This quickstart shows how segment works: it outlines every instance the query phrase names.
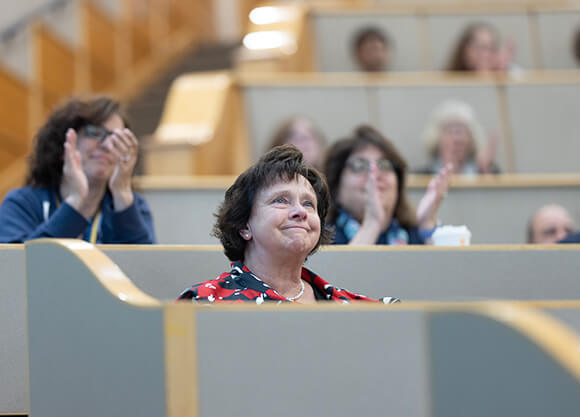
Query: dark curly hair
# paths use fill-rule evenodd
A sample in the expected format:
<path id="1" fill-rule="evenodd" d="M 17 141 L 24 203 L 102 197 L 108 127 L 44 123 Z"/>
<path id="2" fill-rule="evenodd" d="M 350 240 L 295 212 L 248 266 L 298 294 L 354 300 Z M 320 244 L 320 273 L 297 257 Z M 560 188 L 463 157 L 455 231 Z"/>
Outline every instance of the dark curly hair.
<path id="1" fill-rule="evenodd" d="M 453 51 L 446 69 L 448 71 L 471 71 L 474 69 L 469 67 L 465 59 L 465 51 L 467 47 L 473 40 L 475 35 L 478 30 L 488 30 L 494 35 L 496 42 L 499 38 L 497 30 L 489 24 L 484 22 L 475 22 L 467 26 L 463 31 Z"/>
<path id="2" fill-rule="evenodd" d="M 100 125 L 113 115 L 117 114 L 123 119 L 125 126 L 129 127 L 127 120 L 121 109 L 119 102 L 109 97 L 100 96 L 85 100 L 78 98 L 72 98 L 54 111 L 49 117 L 46 122 L 37 132 L 33 151 L 29 158 L 29 168 L 26 181 L 26 185 L 56 188 L 60 186 L 62 177 L 65 135 L 67 130 L 71 128 L 78 132 L 83 127 L 89 124 Z"/>
<path id="3" fill-rule="evenodd" d="M 351 154 L 369 146 L 373 146 L 380 150 L 386 158 L 393 164 L 397 178 L 398 195 L 394 212 L 394 216 L 403 227 L 417 227 L 415 210 L 410 203 L 406 194 L 406 186 L 407 164 L 401 155 L 390 141 L 381 135 L 379 131 L 368 125 L 363 125 L 356 128 L 353 135 L 335 142 L 328 150 L 324 165 L 324 171 L 327 180 L 331 198 L 331 206 L 329 212 L 329 223 L 333 224 L 337 220 L 340 205 L 337 201 L 342 174 L 346 166 L 347 161 Z"/>
<path id="4" fill-rule="evenodd" d="M 329 206 L 329 194 L 327 185 L 321 173 L 304 163 L 302 154 L 294 145 L 283 145 L 274 148 L 262 156 L 258 162 L 249 168 L 237 178 L 233 185 L 226 191 L 224 200 L 215 215 L 217 220 L 213 228 L 213 235 L 217 237 L 223 245 L 225 254 L 231 261 L 244 260 L 247 242 L 240 235 L 240 231 L 246 228 L 253 208 L 256 196 L 259 191 L 281 181 L 286 182 L 293 181 L 299 176 L 303 176 L 311 185 L 316 195 L 317 201 L 317 210 L 320 221 L 321 233 L 317 243 L 310 253 L 314 253 L 320 245 L 330 242 L 331 232 L 326 226 L 326 219 Z"/>

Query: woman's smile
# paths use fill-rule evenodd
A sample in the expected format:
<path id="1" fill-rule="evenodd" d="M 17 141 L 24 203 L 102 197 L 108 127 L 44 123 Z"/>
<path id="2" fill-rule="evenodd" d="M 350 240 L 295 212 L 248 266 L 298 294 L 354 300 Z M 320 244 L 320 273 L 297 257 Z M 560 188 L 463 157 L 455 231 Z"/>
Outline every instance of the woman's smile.
<path id="1" fill-rule="evenodd" d="M 294 255 L 306 257 L 315 246 L 320 236 L 320 220 L 316 209 L 317 205 L 315 193 L 310 183 L 303 176 L 298 176 L 298 178 L 289 182 L 281 181 L 259 191 L 248 224 L 248 232 L 251 237 L 248 242 L 249 248 L 262 252 L 268 253 L 272 256 L 278 256 L 282 253 L 292 252 Z"/>

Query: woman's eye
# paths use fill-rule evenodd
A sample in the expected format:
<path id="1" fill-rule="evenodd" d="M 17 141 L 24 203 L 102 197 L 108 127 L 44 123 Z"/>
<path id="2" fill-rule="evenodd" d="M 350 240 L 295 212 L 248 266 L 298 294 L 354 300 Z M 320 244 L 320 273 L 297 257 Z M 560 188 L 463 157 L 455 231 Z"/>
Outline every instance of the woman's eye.
<path id="1" fill-rule="evenodd" d="M 275 199 L 274 198 L 273 202 L 279 204 L 287 203 L 286 202 L 286 198 L 282 197 L 279 197 Z"/>
<path id="2" fill-rule="evenodd" d="M 305 201 L 303 204 L 304 206 L 309 207 L 314 207 L 314 203 L 311 201 Z"/>

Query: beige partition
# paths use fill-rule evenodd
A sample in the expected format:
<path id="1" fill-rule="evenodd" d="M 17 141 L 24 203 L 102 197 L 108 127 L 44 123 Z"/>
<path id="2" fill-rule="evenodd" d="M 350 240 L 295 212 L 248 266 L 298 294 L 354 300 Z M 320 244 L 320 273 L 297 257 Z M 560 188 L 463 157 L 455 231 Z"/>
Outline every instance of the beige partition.
<path id="1" fill-rule="evenodd" d="M 470 4 L 454 2 L 421 5 L 408 2 L 388 5 L 376 3 L 352 5 L 343 3 L 317 2 L 312 5 L 312 17 L 315 27 L 316 53 L 320 71 L 352 71 L 358 69 L 352 54 L 352 41 L 358 30 L 367 26 L 379 27 L 394 41 L 395 50 L 392 71 L 438 71 L 446 69 L 451 53 L 464 29 L 473 22 L 485 22 L 496 28 L 503 40 L 512 40 L 516 46 L 515 62 L 521 67 L 527 69 L 539 69 L 541 59 L 539 47 L 536 43 L 538 37 L 531 5 L 523 3 L 517 4 Z M 550 43 L 551 34 L 541 41 Z M 574 10 L 572 5 L 568 10 Z"/>
<path id="2" fill-rule="evenodd" d="M 376 88 L 376 103 L 372 106 L 376 114 L 376 127 L 396 144 L 397 148 L 405 157 L 411 171 L 418 170 L 429 165 L 429 158 L 423 137 L 425 128 L 429 122 L 433 111 L 438 105 L 447 100 L 459 100 L 471 104 L 488 138 L 495 131 L 501 138 L 495 159 L 501 172 L 510 172 L 513 165 L 510 155 L 510 142 L 503 125 L 499 92 L 493 79 L 468 78 L 462 79 L 449 79 L 433 75 L 426 77 L 417 75 L 408 81 L 390 85 L 386 83 Z"/>
<path id="3" fill-rule="evenodd" d="M 429 32 L 430 47 L 432 60 L 430 69 L 435 70 L 445 70 L 455 44 L 466 27 L 473 22 L 485 22 L 490 24 L 498 30 L 504 40 L 513 40 L 516 46 L 516 55 L 514 60 L 517 65 L 525 69 L 534 69 L 538 68 L 528 16 L 525 10 L 509 12 L 509 10 L 502 14 L 474 13 L 449 13 L 437 15 L 432 15 L 427 17 Z"/>
<path id="4" fill-rule="evenodd" d="M 415 417 L 466 415 L 467 398 L 478 404 L 478 415 L 521 415 L 543 417 L 546 410 L 560 409 L 560 415 L 573 416 L 580 406 L 580 360 L 577 354 L 578 336 L 546 315 L 504 303 L 458 304 L 408 304 L 399 306 L 356 304 L 347 307 L 335 304 L 308 306 L 219 306 L 209 309 L 186 303 L 162 304 L 136 289 L 122 271 L 93 246 L 81 241 L 41 241 L 26 243 L 31 416 L 82 415 L 87 417 L 109 415 L 128 415 L 180 417 L 238 415 L 251 416 L 294 416 L 295 397 L 306 410 L 303 414 L 321 416 L 349 415 L 372 416 L 385 412 L 385 403 L 392 414 Z M 462 393 L 460 398 L 450 396 L 449 386 Z M 508 385 L 502 386 L 493 378 L 499 374 Z"/>
<path id="5" fill-rule="evenodd" d="M 262 84 L 258 82 L 243 84 L 243 95 L 246 112 L 246 122 L 250 139 L 252 160 L 257 160 L 269 147 L 271 138 L 281 123 L 296 115 L 307 115 L 319 126 L 331 142 L 350 133 L 356 125 L 363 123 L 371 123 L 370 114 L 371 110 L 368 98 L 368 91 L 363 81 L 354 85 L 342 84 L 328 85 L 323 82 L 313 83 L 306 82 L 290 83 L 278 82 Z"/>
<path id="6" fill-rule="evenodd" d="M 351 52 L 352 40 L 358 30 L 366 26 L 375 26 L 388 33 L 395 43 L 395 55 L 392 71 L 411 71 L 442 70 L 447 67 L 451 54 L 463 30 L 471 23 L 484 22 L 495 26 L 503 40 L 514 41 L 516 49 L 515 65 L 523 69 L 574 69 L 579 65 L 573 54 L 572 46 L 574 35 L 580 28 L 579 6 L 575 2 L 557 1 L 534 1 L 490 2 L 446 1 L 393 2 L 373 1 L 336 2 L 316 1 L 311 3 L 311 14 L 315 30 L 314 38 L 319 71 L 353 71 L 358 69 Z"/>
<path id="7" fill-rule="evenodd" d="M 559 69 L 571 69 L 578 68 L 580 64 L 574 54 L 574 40 L 577 33 L 580 29 L 580 10 L 545 10 L 540 8 L 535 18 L 540 41 L 541 59 L 541 68 L 550 70 Z"/>
<path id="8" fill-rule="evenodd" d="M 246 111 L 246 123 L 253 150 L 252 154 L 254 161 L 267 149 L 270 139 L 280 124 L 294 115 L 305 115 L 311 118 L 326 135 L 329 143 L 350 135 L 356 126 L 365 123 L 375 126 L 398 147 L 408 162 L 411 171 L 423 168 L 427 161 L 427 153 L 422 138 L 424 128 L 434 108 L 444 100 L 454 99 L 466 101 L 473 106 L 487 133 L 497 132 L 501 139 L 497 154 L 497 161 L 503 170 L 509 172 L 512 166 L 510 134 L 505 128 L 497 80 L 492 77 L 476 77 L 434 73 L 403 73 L 383 75 L 310 73 L 306 74 L 291 74 L 275 77 L 264 74 L 245 75 L 239 79 L 243 87 Z"/>
<path id="9" fill-rule="evenodd" d="M 522 300 L 580 299 L 575 272 L 580 266 L 579 245 L 476 245 L 466 248 L 404 247 L 370 246 L 366 247 L 328 246 L 308 259 L 306 266 L 334 284 L 376 299 L 388 296 L 398 296 L 404 301 L 434 300 L 443 301 Z M 108 246 L 100 248 L 129 275 L 140 289 L 157 298 L 171 300 L 195 283 L 214 278 L 230 268 L 230 262 L 223 253 L 221 246 Z"/>
<path id="10" fill-rule="evenodd" d="M 450 191 L 439 212 L 439 217 L 443 224 L 466 224 L 472 232 L 472 243 L 525 243 L 527 222 L 536 209 L 547 203 L 558 203 L 568 209 L 576 223 L 580 228 L 580 210 L 579 199 L 580 179 L 575 175 L 563 176 L 508 176 L 484 177 L 478 180 L 468 177 L 458 177 L 452 180 Z M 142 190 L 152 210 L 155 223 L 158 242 L 165 244 L 198 244 L 217 243 L 216 239 L 210 236 L 211 229 L 215 221 L 213 214 L 223 199 L 225 191 L 234 181 L 233 177 L 186 178 L 174 177 L 142 177 L 135 182 Z M 408 182 L 410 199 L 416 204 L 422 198 L 430 177 L 414 177 Z"/>
<path id="11" fill-rule="evenodd" d="M 473 106 L 488 138 L 496 134 L 501 138 L 495 159 L 504 173 L 563 173 L 578 172 L 574 160 L 577 146 L 575 110 L 578 106 L 580 75 L 577 71 L 540 71 L 508 76 L 499 74 L 486 76 L 462 75 L 454 73 L 393 73 L 373 74 L 351 73 L 240 73 L 225 76 L 227 88 L 220 93 L 209 91 L 207 81 L 216 74 L 187 75 L 177 80 L 167 101 L 163 119 L 157 130 L 161 139 L 166 136 L 165 143 L 157 142 L 178 153 L 188 146 L 187 158 L 196 153 L 205 155 L 202 159 L 212 165 L 196 171 L 188 161 L 175 161 L 170 170 L 160 171 L 149 170 L 152 175 L 189 175 L 193 172 L 204 175 L 223 175 L 233 164 L 212 164 L 218 154 L 201 152 L 206 146 L 221 152 L 221 160 L 236 160 L 235 168 L 241 170 L 267 150 L 272 136 L 283 122 L 296 115 L 307 115 L 325 134 L 329 143 L 350 135 L 357 125 L 373 124 L 400 149 L 409 163 L 411 171 L 421 169 L 428 159 L 422 136 L 427 121 L 437 104 L 450 99 L 461 99 Z M 225 101 L 220 98 L 229 90 L 237 94 L 233 101 Z M 226 136 L 215 126 L 218 121 L 223 131 L 231 128 L 235 132 Z M 243 111 L 235 111 L 236 106 L 230 107 L 239 97 Z M 249 160 L 239 149 L 245 149 L 251 153 Z M 213 99 L 202 101 L 197 97 L 209 95 Z M 548 136 L 552 143 L 541 149 Z M 250 146 L 244 148 L 246 133 Z M 155 155 L 160 155 L 159 149 L 155 148 Z M 207 117 L 208 110 L 213 116 Z"/>
<path id="12" fill-rule="evenodd" d="M 580 89 L 580 76 L 575 72 L 563 72 L 558 76 L 546 78 L 539 75 L 530 75 L 519 81 L 514 81 L 506 84 L 506 93 L 507 107 L 514 146 L 515 171 L 522 173 L 578 172 L 580 166 L 577 156 L 580 152 L 580 142 L 577 137 L 580 127 L 579 109 Z"/>
<path id="13" fill-rule="evenodd" d="M 9 414 L 27 413 L 29 409 L 29 400 L 26 331 L 26 300 L 24 260 L 24 245 L 0 245 L 0 263 L 3 267 L 3 273 L 0 282 L 0 335 L 0 376 L 0 415 Z"/>
<path id="14" fill-rule="evenodd" d="M 359 71 L 354 54 L 354 39 L 359 31 L 367 27 L 375 27 L 380 29 L 388 36 L 394 48 L 392 71 L 424 71 L 429 69 L 427 44 L 423 36 L 422 20 L 417 17 L 413 11 L 384 11 L 377 13 L 371 10 L 335 12 L 315 9 L 312 16 L 315 32 L 315 43 L 318 66 L 318 71 Z"/>
<path id="15" fill-rule="evenodd" d="M 406 304 L 413 300 L 474 301 L 489 299 L 540 300 L 580 298 L 575 271 L 580 267 L 577 245 L 560 246 L 483 246 L 467 248 L 409 248 L 375 247 L 363 248 L 327 247 L 309 259 L 307 266 L 335 284 L 376 298 L 387 295 L 400 296 Z M 177 246 L 103 245 L 99 246 L 140 289 L 156 298 L 172 300 L 184 289 L 196 281 L 212 278 L 228 269 L 229 263 L 220 247 Z M 4 377 L 0 385 L 0 412 L 25 413 L 28 409 L 27 346 L 25 332 L 26 295 L 24 277 L 24 245 L 0 245 L 0 259 L 6 270 L 12 271 L 0 283 L 0 311 L 3 317 L 11 319 L 0 321 L 0 330 L 3 335 L 0 345 L 0 372 Z M 548 308 L 561 311 L 546 311 L 580 332 L 580 316 L 570 309 L 577 308 L 578 302 L 571 301 L 558 303 L 545 302 L 523 303 L 527 307 Z"/>

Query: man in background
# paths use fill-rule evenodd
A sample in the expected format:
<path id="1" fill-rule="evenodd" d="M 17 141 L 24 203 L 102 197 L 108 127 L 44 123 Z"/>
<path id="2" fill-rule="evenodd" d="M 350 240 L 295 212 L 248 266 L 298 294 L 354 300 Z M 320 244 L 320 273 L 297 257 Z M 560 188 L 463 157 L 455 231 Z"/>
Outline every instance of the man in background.
<path id="1" fill-rule="evenodd" d="M 555 204 L 551 204 L 544 206 L 537 210 L 528 223 L 528 243 L 543 244 L 550 244 L 559 242 L 572 234 L 574 227 L 573 221 L 567 210 L 560 206 Z"/>
<path id="2" fill-rule="evenodd" d="M 360 69 L 367 72 L 374 72 L 387 71 L 390 67 L 391 62 L 394 54 L 392 42 L 384 32 L 375 27 L 366 27 L 358 32 L 354 39 L 354 54 Z"/>

